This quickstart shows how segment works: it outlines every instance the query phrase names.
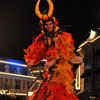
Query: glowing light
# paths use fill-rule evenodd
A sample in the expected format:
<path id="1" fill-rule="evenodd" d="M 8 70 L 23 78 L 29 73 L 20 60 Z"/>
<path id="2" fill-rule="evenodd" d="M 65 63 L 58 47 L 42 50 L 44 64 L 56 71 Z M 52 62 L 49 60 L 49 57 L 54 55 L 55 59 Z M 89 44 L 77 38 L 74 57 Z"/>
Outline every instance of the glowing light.
<path id="1" fill-rule="evenodd" d="M 89 42 L 87 41 L 86 41 L 80 45 L 79 48 L 80 48 Z"/>
<path id="2" fill-rule="evenodd" d="M 27 96 L 27 94 L 25 93 L 13 93 L 15 92 L 12 93 L 8 90 L 0 90 L 0 94 L 7 95 L 15 94 L 16 95 L 20 95 Z M 8 92 L 8 93 L 7 94 L 7 92 Z"/>
<path id="3" fill-rule="evenodd" d="M 25 93 L 15 93 L 16 95 L 20 95 L 27 96 L 27 94 Z"/>
<path id="4" fill-rule="evenodd" d="M 40 71 L 38 70 L 34 70 L 31 72 L 35 73 L 39 73 Z M 44 71 L 42 70 L 41 70 L 42 73 Z"/>
<path id="5" fill-rule="evenodd" d="M 41 60 L 46 62 L 48 60 L 45 59 Z"/>
<path id="6" fill-rule="evenodd" d="M 0 59 L 0 63 L 3 63 L 16 65 L 24 67 L 26 67 L 26 65 L 25 64 L 21 64 L 12 62 L 1 60 Z"/>
<path id="7" fill-rule="evenodd" d="M 36 80 L 36 82 L 41 82 L 41 80 Z"/>
<path id="8" fill-rule="evenodd" d="M 21 61 L 20 61 L 9 59 L 6 60 L 8 61 L 0 60 L 0 63 L 3 63 L 16 65 L 24 67 L 28 67 L 27 66 L 26 64 L 22 64 Z M 40 61 L 45 61 L 46 62 L 48 60 L 44 59 Z"/>
<path id="9" fill-rule="evenodd" d="M 100 38 L 100 36 L 99 36 L 95 38 L 90 41 L 91 40 L 86 41 L 79 46 L 79 48 L 80 48 L 86 44 L 90 42 L 91 43 L 95 41 Z"/>
<path id="10" fill-rule="evenodd" d="M 7 94 L 8 95 L 9 94 L 9 91 L 7 90 L 0 90 L 0 94 Z M 7 93 L 7 92 L 8 92 L 8 93 Z"/>
<path id="11" fill-rule="evenodd" d="M 93 42 L 100 38 L 100 36 L 97 37 L 91 41 L 89 42 Z"/>
<path id="12" fill-rule="evenodd" d="M 79 66 L 76 72 L 76 86 L 75 84 L 76 90 L 80 90 L 80 66 Z"/>
<path id="13" fill-rule="evenodd" d="M 96 31 L 91 30 L 90 33 L 90 35 L 88 39 L 86 40 L 91 40 L 95 38 L 96 34 Z"/>
<path id="14" fill-rule="evenodd" d="M 32 79 L 37 77 L 23 75 L 10 73 L 2 72 L 0 72 L 0 74 L 7 75 L 15 76 L 20 77 L 28 78 L 32 78 Z"/>
<path id="15" fill-rule="evenodd" d="M 5 59 L 5 61 L 6 61 L 18 64 L 25 64 L 25 62 L 19 60 L 9 59 Z"/>
<path id="16" fill-rule="evenodd" d="M 34 92 L 28 92 L 28 96 L 31 96 L 33 93 Z"/>
<path id="17" fill-rule="evenodd" d="M 81 51 L 83 49 L 80 48 L 76 50 L 78 51 L 77 52 Z"/>

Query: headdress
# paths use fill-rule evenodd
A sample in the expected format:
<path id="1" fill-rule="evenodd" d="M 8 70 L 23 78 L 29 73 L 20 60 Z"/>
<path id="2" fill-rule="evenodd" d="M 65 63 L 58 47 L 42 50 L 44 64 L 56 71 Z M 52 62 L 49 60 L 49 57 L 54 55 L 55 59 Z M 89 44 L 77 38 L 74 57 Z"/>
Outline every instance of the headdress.
<path id="1" fill-rule="evenodd" d="M 40 0 L 38 0 L 35 7 L 35 12 L 37 16 L 40 20 L 41 25 L 43 25 L 43 22 L 47 20 L 52 19 L 54 20 L 55 26 L 59 23 L 58 22 L 55 18 L 55 17 L 52 16 L 54 8 L 54 6 L 51 0 L 47 0 L 47 1 L 49 5 L 49 9 L 47 13 L 43 14 L 40 12 L 39 8 Z"/>

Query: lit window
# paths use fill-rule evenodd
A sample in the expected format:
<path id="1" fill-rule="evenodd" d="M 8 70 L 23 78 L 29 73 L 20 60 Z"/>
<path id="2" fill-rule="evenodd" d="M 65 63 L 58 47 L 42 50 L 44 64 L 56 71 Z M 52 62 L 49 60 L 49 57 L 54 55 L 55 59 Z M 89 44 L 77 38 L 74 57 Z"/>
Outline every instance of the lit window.
<path id="1" fill-rule="evenodd" d="M 18 67 L 16 69 L 16 74 L 21 74 L 21 69 L 22 68 Z"/>

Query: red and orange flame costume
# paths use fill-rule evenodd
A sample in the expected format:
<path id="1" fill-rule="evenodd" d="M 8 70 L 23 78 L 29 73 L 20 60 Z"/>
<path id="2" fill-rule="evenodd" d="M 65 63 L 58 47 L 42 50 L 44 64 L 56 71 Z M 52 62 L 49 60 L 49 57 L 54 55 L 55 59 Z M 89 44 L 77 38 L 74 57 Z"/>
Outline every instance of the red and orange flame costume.
<path id="1" fill-rule="evenodd" d="M 45 45 L 44 35 L 43 33 L 39 34 L 39 35 L 28 48 L 29 49 L 25 50 L 26 54 L 24 57 L 26 62 L 28 63 L 31 62 L 35 65 L 39 64 L 40 63 L 42 59 L 47 59 L 47 61 L 49 61 L 53 59 L 56 59 L 58 62 L 53 66 L 57 66 L 55 68 L 54 67 L 50 73 L 49 72 L 48 67 L 43 75 L 44 78 L 47 78 L 46 81 L 42 81 L 41 80 L 40 85 L 37 89 L 33 94 L 32 96 L 28 97 L 28 100 L 80 100 L 74 95 L 73 91 L 73 87 L 72 84 L 74 80 L 74 78 L 73 71 L 71 70 L 73 66 L 68 62 L 75 56 L 75 55 L 73 51 L 74 50 L 73 41 L 71 34 L 67 33 L 68 32 L 61 31 L 60 34 L 56 31 L 60 28 L 56 26 L 55 28 L 55 32 L 56 36 L 54 41 L 54 45 L 53 45 L 47 49 Z M 38 16 L 41 20 L 42 16 L 41 13 L 39 11 L 35 14 L 39 14 Z M 39 10 L 39 8 L 38 8 L 40 0 L 37 3 L 36 10 Z M 49 8 L 49 10 L 50 10 L 48 15 L 50 16 L 52 15 L 50 15 L 52 11 Z M 52 4 L 51 0 L 48 0 L 49 4 L 52 5 Z M 48 40 L 48 44 L 51 45 L 51 40 Z M 54 72 L 51 79 L 50 79 L 52 72 Z M 51 8 L 53 11 L 53 6 L 51 6 Z M 45 15 L 46 17 L 44 19 L 46 18 L 47 20 L 47 16 Z"/>

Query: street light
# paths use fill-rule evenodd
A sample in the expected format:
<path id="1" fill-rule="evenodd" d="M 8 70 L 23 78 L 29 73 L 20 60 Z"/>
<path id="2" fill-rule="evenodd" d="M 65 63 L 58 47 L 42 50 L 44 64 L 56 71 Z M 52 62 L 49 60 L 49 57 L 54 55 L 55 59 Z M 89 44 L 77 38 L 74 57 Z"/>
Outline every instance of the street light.
<path id="1" fill-rule="evenodd" d="M 95 100 L 95 97 L 93 96 L 88 97 L 91 99 L 89 100 Z"/>

